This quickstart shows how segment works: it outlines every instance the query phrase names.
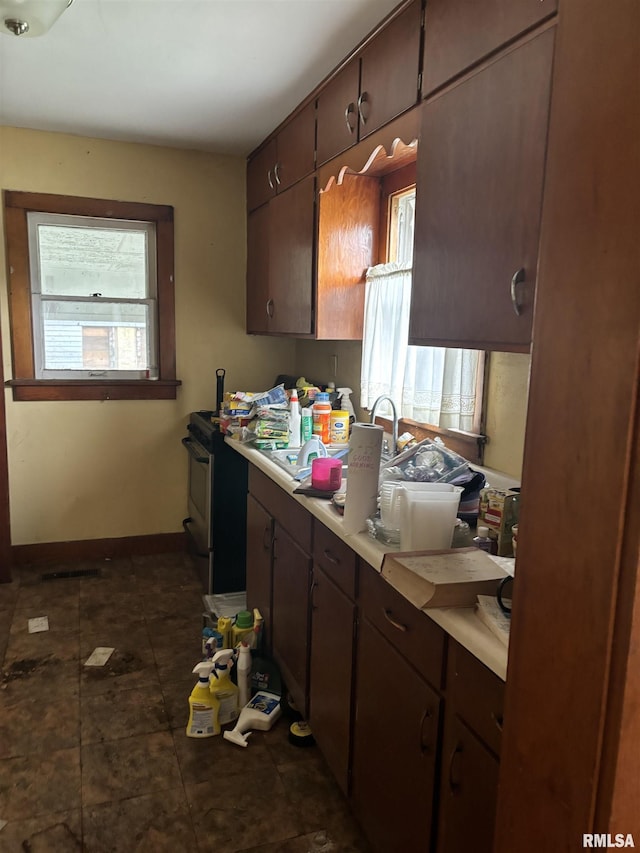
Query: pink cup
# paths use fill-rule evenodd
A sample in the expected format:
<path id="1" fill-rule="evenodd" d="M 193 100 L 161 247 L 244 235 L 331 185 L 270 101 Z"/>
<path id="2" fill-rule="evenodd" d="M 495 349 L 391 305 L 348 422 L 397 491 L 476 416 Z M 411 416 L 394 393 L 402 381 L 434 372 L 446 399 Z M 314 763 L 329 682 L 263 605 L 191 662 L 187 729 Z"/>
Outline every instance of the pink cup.
<path id="1" fill-rule="evenodd" d="M 342 480 L 342 460 L 329 457 L 320 457 L 312 460 L 312 487 L 324 491 L 337 491 L 340 487 Z"/>

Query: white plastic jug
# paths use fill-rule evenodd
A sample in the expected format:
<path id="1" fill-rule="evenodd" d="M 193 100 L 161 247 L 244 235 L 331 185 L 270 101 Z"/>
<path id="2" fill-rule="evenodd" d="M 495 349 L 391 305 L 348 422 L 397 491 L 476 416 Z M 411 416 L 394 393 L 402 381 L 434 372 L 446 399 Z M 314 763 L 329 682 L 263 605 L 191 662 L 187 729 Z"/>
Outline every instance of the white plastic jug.
<path id="1" fill-rule="evenodd" d="M 298 455 L 297 460 L 297 465 L 301 467 L 305 467 L 311 464 L 311 460 L 314 458 L 326 457 L 328 454 L 326 447 L 318 436 L 313 436 L 305 442 Z"/>

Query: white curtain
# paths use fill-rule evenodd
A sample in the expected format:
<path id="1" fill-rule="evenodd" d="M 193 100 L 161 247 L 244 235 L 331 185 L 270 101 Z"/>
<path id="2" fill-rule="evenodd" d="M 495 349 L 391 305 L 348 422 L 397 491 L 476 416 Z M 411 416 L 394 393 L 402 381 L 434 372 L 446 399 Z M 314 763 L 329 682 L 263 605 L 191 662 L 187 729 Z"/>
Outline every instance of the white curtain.
<path id="1" fill-rule="evenodd" d="M 411 268 L 399 261 L 374 266 L 367 271 L 361 379 L 361 406 L 370 409 L 379 395 L 388 394 L 394 401 L 401 416 L 445 428 L 455 428 L 474 432 L 478 430 L 476 412 L 476 395 L 480 386 L 478 380 L 483 354 L 475 350 L 432 347 L 416 347 L 407 345 L 411 286 Z"/>

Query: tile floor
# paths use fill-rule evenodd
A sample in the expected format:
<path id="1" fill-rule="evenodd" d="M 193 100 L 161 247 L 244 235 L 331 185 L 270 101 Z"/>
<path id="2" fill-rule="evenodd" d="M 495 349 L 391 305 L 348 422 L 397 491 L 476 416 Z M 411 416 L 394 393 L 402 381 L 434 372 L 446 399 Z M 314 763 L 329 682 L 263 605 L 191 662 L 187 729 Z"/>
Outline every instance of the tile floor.
<path id="1" fill-rule="evenodd" d="M 172 555 L 16 569 L 13 583 L 0 585 L 0 849 L 1 853 L 59 853 L 69 851 L 128 853 L 198 852 L 307 853 L 318 830 L 326 830 L 336 853 L 363 853 L 368 849 L 317 748 L 299 749 L 287 743 L 288 723 L 282 718 L 270 732 L 255 732 L 248 749 L 240 749 L 218 737 L 202 740 L 186 738 L 187 700 L 195 678 L 190 672 L 199 658 L 202 603 L 200 586 L 188 556 Z M 97 645 L 116 648 L 106 667 L 87 670 L 83 663 Z M 99 576 L 42 580 L 44 573 L 97 569 Z M 50 624 L 47 632 L 28 634 L 27 619 L 47 615 Z"/>

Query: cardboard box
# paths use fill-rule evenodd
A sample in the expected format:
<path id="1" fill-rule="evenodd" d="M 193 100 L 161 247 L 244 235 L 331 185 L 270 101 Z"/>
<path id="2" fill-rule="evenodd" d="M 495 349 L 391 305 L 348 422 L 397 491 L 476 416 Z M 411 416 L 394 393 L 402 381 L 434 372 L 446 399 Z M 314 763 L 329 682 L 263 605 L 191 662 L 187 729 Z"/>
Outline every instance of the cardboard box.
<path id="1" fill-rule="evenodd" d="M 520 493 L 512 490 L 503 490 L 492 488 L 481 489 L 478 520 L 478 525 L 483 525 L 489 528 L 489 537 L 497 541 L 497 555 L 502 556 L 513 556 L 512 539 L 512 526 L 518 522 Z"/>

